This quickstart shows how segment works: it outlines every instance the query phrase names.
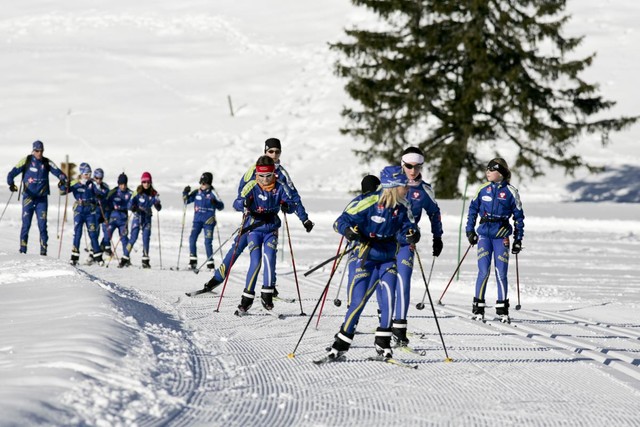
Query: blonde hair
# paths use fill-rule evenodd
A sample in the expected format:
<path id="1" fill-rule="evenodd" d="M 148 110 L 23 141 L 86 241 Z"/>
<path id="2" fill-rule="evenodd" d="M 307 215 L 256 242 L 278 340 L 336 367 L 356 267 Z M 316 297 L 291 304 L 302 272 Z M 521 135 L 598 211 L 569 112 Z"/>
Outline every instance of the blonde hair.
<path id="1" fill-rule="evenodd" d="M 394 187 L 392 188 L 384 188 L 381 195 L 378 203 L 382 205 L 386 208 L 393 208 L 399 204 L 407 200 L 403 196 L 399 194 L 399 187 Z"/>

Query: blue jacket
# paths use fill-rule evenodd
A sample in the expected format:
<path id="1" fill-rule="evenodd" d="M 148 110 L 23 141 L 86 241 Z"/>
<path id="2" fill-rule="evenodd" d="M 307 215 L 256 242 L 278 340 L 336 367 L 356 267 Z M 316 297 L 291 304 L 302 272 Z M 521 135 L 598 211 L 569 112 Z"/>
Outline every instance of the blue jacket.
<path id="1" fill-rule="evenodd" d="M 89 179 L 83 182 L 79 180 L 75 180 L 70 183 L 69 189 L 73 194 L 76 200 L 73 208 L 75 213 L 91 214 L 96 213 L 99 193 L 98 187 L 93 180 Z"/>
<path id="2" fill-rule="evenodd" d="M 343 212 L 334 223 L 334 231 L 344 235 L 347 228 L 357 226 L 359 231 L 363 236 L 363 243 L 369 243 L 370 248 L 368 259 L 376 261 L 385 261 L 395 258 L 398 249 L 397 234 L 405 235 L 412 228 L 416 228 L 413 217 L 407 205 L 399 204 L 392 208 L 387 208 L 378 203 L 382 194 L 382 189 L 375 192 L 358 196 L 349 203 Z"/>
<path id="3" fill-rule="evenodd" d="M 102 182 L 100 185 L 96 185 L 97 189 L 97 193 L 98 203 L 102 208 L 102 212 L 98 212 L 101 216 L 103 212 L 105 217 L 108 220 L 111 209 L 108 205 L 105 200 L 110 191 L 109 187 L 106 183 Z"/>
<path id="4" fill-rule="evenodd" d="M 29 155 L 18 162 L 15 167 L 11 169 L 7 176 L 7 184 L 10 185 L 14 184 L 14 178 L 18 175 L 24 172 L 22 180 L 24 193 L 31 198 L 45 196 L 50 194 L 49 183 L 49 172 L 53 174 L 61 181 L 66 181 L 67 177 L 52 161 L 45 157 L 40 160 L 36 159 L 34 155 Z"/>
<path id="5" fill-rule="evenodd" d="M 157 211 L 160 211 L 162 207 L 160 202 L 159 195 L 154 189 L 149 189 L 149 192 L 139 191 L 141 192 L 136 191 L 131 197 L 128 207 L 134 214 L 143 218 L 152 216 L 152 207 L 155 207 Z"/>
<path id="6" fill-rule="evenodd" d="M 288 187 L 288 192 L 292 200 L 296 207 L 294 212 L 303 223 L 308 219 L 308 215 L 303 205 L 302 204 L 300 196 L 291 179 L 288 173 L 278 162 L 275 166 L 275 175 L 280 184 Z M 245 185 L 250 181 L 255 180 L 255 164 L 252 167 L 248 169 L 244 176 L 240 180 L 238 188 L 238 194 L 240 194 Z"/>
<path id="7" fill-rule="evenodd" d="M 128 206 L 133 194 L 131 189 L 127 188 L 123 191 L 118 187 L 117 187 L 109 191 L 102 205 L 110 212 L 110 219 L 113 215 L 116 218 L 126 218 L 128 215 Z"/>
<path id="8" fill-rule="evenodd" d="M 475 196 L 470 203 L 466 228 L 467 233 L 475 229 L 476 217 L 480 217 L 480 224 L 477 229 L 477 235 L 493 239 L 504 238 L 509 236 L 513 233 L 515 240 L 522 240 L 524 233 L 524 214 L 518 191 L 515 187 L 511 186 L 508 182 L 503 181 L 499 183 L 487 182 L 480 187 Z M 509 220 L 513 215 L 515 230 L 512 227 Z"/>
<path id="9" fill-rule="evenodd" d="M 289 205 L 291 210 L 295 210 L 296 206 L 289 189 L 285 184 L 277 180 L 273 189 L 269 191 L 262 189 L 255 180 L 250 180 L 242 189 L 236 200 L 234 201 L 233 206 L 237 211 L 243 211 L 246 199 L 248 206 L 248 214 L 244 226 L 249 226 L 259 221 L 264 223 L 254 229 L 258 231 L 268 232 L 277 230 L 281 225 L 280 219 L 277 214 L 281 211 L 281 203 L 285 203 Z"/>
<path id="10" fill-rule="evenodd" d="M 213 187 L 204 190 L 200 189 L 195 190 L 190 193 L 183 193 L 183 199 L 185 204 L 194 203 L 194 221 L 206 222 L 215 217 L 216 210 L 224 210 L 224 204 Z"/>
<path id="11" fill-rule="evenodd" d="M 444 234 L 441 219 L 441 213 L 438 205 L 435 200 L 435 196 L 431 186 L 421 180 L 419 180 L 414 183 L 410 182 L 408 188 L 407 199 L 411 207 L 411 211 L 417 225 L 420 221 L 423 210 L 426 212 L 431 224 L 431 230 L 433 237 L 440 237 Z M 398 240 L 403 244 L 407 244 L 405 234 L 398 234 Z"/>

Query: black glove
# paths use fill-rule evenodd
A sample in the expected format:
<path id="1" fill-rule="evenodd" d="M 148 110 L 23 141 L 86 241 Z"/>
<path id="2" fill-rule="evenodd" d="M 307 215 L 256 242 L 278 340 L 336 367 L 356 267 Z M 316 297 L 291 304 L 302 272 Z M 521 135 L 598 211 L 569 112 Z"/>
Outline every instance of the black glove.
<path id="1" fill-rule="evenodd" d="M 512 247 L 512 254 L 517 254 L 521 252 L 522 248 L 522 244 L 521 240 L 514 240 Z"/>
<path id="2" fill-rule="evenodd" d="M 14 183 L 12 183 L 11 185 L 10 183 L 9 190 L 12 192 L 17 192 L 18 190 L 18 189 Z"/>
<path id="3" fill-rule="evenodd" d="M 291 211 L 291 206 L 288 204 L 284 202 L 282 202 L 280 207 L 282 212 L 286 214 L 290 213 Z"/>
<path id="4" fill-rule="evenodd" d="M 134 213 L 138 212 L 139 210 L 138 206 L 135 205 L 131 207 L 131 211 Z"/>
<path id="5" fill-rule="evenodd" d="M 191 188 L 190 186 L 186 186 L 183 191 L 183 194 L 189 194 L 191 192 Z"/>
<path id="6" fill-rule="evenodd" d="M 60 180 L 58 183 L 58 187 L 61 191 L 65 185 L 66 184 L 64 180 Z"/>
<path id="7" fill-rule="evenodd" d="M 421 235 L 420 236 L 420 231 L 417 229 L 410 229 L 405 236 L 408 243 L 411 244 L 415 244 L 419 242 Z"/>
<path id="8" fill-rule="evenodd" d="M 344 235 L 349 241 L 355 241 L 360 240 L 362 236 L 361 235 L 358 230 L 357 226 L 353 226 L 346 229 Z"/>
<path id="9" fill-rule="evenodd" d="M 443 247 L 443 243 L 441 238 L 439 237 L 434 237 L 433 240 L 433 247 L 432 245 L 433 251 L 433 256 L 437 257 L 441 254 Z"/>
<path id="10" fill-rule="evenodd" d="M 161 212 L 162 206 L 160 202 L 156 202 L 154 205 L 156 209 L 159 213 L 160 210 Z"/>
<path id="11" fill-rule="evenodd" d="M 312 230 L 315 224 L 308 219 L 304 221 L 303 224 L 304 227 L 308 233 Z"/>
<path id="12" fill-rule="evenodd" d="M 475 231 L 471 230 L 472 231 L 467 231 L 466 235 L 467 235 L 468 240 L 471 245 L 474 245 L 478 243 L 478 236 Z"/>
<path id="13" fill-rule="evenodd" d="M 250 195 L 250 197 L 246 198 L 243 199 L 243 206 L 244 208 L 249 210 L 253 203 L 253 199 Z"/>

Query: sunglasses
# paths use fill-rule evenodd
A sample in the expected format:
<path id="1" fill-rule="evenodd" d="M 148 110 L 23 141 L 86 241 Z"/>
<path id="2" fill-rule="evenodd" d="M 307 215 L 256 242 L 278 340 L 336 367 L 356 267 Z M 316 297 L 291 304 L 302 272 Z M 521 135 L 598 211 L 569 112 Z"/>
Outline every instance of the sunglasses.
<path id="1" fill-rule="evenodd" d="M 150 181 L 142 181 L 141 184 L 150 184 Z"/>
<path id="2" fill-rule="evenodd" d="M 264 179 L 268 179 L 272 178 L 274 174 L 272 173 L 267 173 L 263 174 L 257 174 L 257 176 Z"/>
<path id="3" fill-rule="evenodd" d="M 494 171 L 498 172 L 500 166 L 496 164 L 497 165 L 493 165 L 486 168 L 487 171 Z"/>
<path id="4" fill-rule="evenodd" d="M 33 150 L 34 152 L 39 153 L 43 152 L 43 150 Z"/>
<path id="5" fill-rule="evenodd" d="M 281 150 L 275 149 L 271 149 L 267 150 L 267 153 L 272 154 L 280 154 L 281 152 Z"/>
<path id="6" fill-rule="evenodd" d="M 413 165 L 411 164 L 405 163 L 403 164 L 407 169 L 411 170 L 415 168 L 417 170 L 421 170 L 423 165 L 424 164 L 417 164 Z"/>

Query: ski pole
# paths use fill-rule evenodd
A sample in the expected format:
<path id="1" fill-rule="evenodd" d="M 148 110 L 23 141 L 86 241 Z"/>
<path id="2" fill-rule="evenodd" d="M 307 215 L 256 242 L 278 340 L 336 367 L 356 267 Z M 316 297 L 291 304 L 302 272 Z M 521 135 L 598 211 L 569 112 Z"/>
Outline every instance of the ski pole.
<path id="1" fill-rule="evenodd" d="M 310 316 L 308 321 L 297 343 L 292 352 L 287 355 L 290 359 L 295 357 L 295 353 L 305 334 L 324 296 L 327 292 L 332 279 L 334 272 L 335 274 L 335 268 L 331 274 L 323 290 L 311 315 Z M 339 255 L 338 261 L 338 265 L 342 258 L 347 252 L 345 251 Z"/>
<path id="2" fill-rule="evenodd" d="M 64 228 L 66 221 L 67 214 L 68 198 L 69 190 L 67 187 L 65 190 L 66 193 L 65 198 L 65 202 L 63 216 L 63 221 L 61 227 L 60 238 L 58 256 L 57 255 L 58 260 L 60 258 L 62 243 L 63 234 Z"/>
<path id="3" fill-rule="evenodd" d="M 238 229 L 239 231 L 237 235 L 234 248 L 230 262 L 228 270 L 226 271 L 224 283 L 219 299 L 219 301 L 215 312 L 219 312 L 220 305 L 226 288 L 232 267 L 234 263 L 238 245 L 239 245 L 240 239 L 243 234 L 243 230 L 242 228 L 248 216 L 249 212 L 247 209 L 243 214 L 241 223 Z"/>
<path id="4" fill-rule="evenodd" d="M 333 302 L 335 306 L 340 307 L 342 303 L 342 302 L 339 297 L 343 283 L 346 272 L 348 270 L 350 262 L 353 262 L 353 260 L 347 260 L 347 263 L 344 268 L 336 295 L 336 297 Z"/>
<path id="5" fill-rule="evenodd" d="M 519 277 L 518 258 L 518 254 L 515 254 L 516 264 L 516 274 L 517 292 L 518 302 L 515 308 L 516 310 L 520 310 L 521 309 L 520 298 L 520 294 Z"/>
<path id="6" fill-rule="evenodd" d="M 425 291 L 422 298 L 422 301 L 416 305 L 417 310 L 422 310 L 426 307 L 425 306 L 424 302 L 428 292 L 428 288 L 432 274 L 436 258 L 434 255 L 428 279 L 425 282 Z M 419 256 L 417 252 L 417 247 L 415 251 L 415 252 L 419 262 L 421 270 L 422 270 L 422 264 L 420 260 Z M 424 275 L 424 271 L 422 271 L 423 277 Z"/>
<path id="7" fill-rule="evenodd" d="M 159 252 L 159 260 L 160 268 L 162 271 L 162 259 L 161 242 L 160 225 L 159 212 L 157 212 L 157 222 L 158 232 Z"/>
<path id="8" fill-rule="evenodd" d="M 419 254 L 416 247 L 415 251 L 421 271 L 423 280 L 425 281 L 426 292 L 429 298 L 430 303 L 432 310 L 434 318 L 446 357 L 445 362 L 451 362 L 454 360 L 449 357 L 445 343 L 443 337 L 439 323 L 428 287 L 428 282 L 426 278 Z M 433 258 L 435 262 L 435 255 Z M 433 262 L 432 264 L 432 270 L 433 268 Z"/>
<path id="9" fill-rule="evenodd" d="M 105 214 L 101 203 L 98 203 L 98 204 L 103 221 L 104 224 L 106 228 L 106 235 L 110 245 L 112 244 L 112 230 L 110 229 L 108 221 Z M 117 257 L 116 248 L 114 244 L 112 251 L 113 256 Z"/>
<path id="10" fill-rule="evenodd" d="M 59 192 L 58 206 L 57 215 L 57 225 L 56 223 L 57 238 L 60 239 L 60 232 L 59 234 L 60 226 L 60 214 L 61 202 L 61 198 L 62 194 Z"/>
<path id="11" fill-rule="evenodd" d="M 199 266 L 192 271 L 196 274 L 199 274 L 199 272 L 204 266 L 204 265 L 214 257 L 216 253 L 221 251 L 222 247 L 238 233 L 242 229 L 238 228 L 230 235 L 230 237 L 225 240 L 212 254 L 211 257 L 209 257 Z M 224 258 L 223 261 L 221 262 L 224 262 Z"/>
<path id="12" fill-rule="evenodd" d="M 181 231 L 179 249 L 176 270 L 179 270 L 179 262 L 181 254 L 181 251 L 183 243 L 183 237 L 186 217 L 187 203 L 184 203 L 182 220 Z"/>
<path id="13" fill-rule="evenodd" d="M 302 316 L 306 316 L 306 313 L 304 313 L 301 300 L 301 295 L 299 285 L 296 268 L 294 255 L 291 240 L 290 233 L 288 223 L 287 214 L 283 212 L 284 222 L 285 220 L 285 226 L 287 233 L 288 240 L 291 257 L 294 276 L 301 312 L 300 315 Z"/>
<path id="14" fill-rule="evenodd" d="M 217 236 L 219 244 L 219 248 L 220 248 L 224 245 L 221 243 L 220 226 L 216 227 Z M 224 261 L 224 258 L 222 254 L 222 252 L 220 252 L 221 259 L 221 263 L 225 262 Z M 218 225 L 217 222 L 216 220 L 216 225 Z M 213 255 L 212 256 L 213 258 Z"/>
<path id="15" fill-rule="evenodd" d="M 116 250 L 118 246 L 122 240 L 122 236 L 120 232 L 120 228 L 118 228 L 119 232 L 119 237 L 118 241 L 114 244 L 113 251 L 115 255 L 116 251 Z M 127 234 L 128 232 L 129 214 L 127 211 L 127 218 L 125 224 L 125 230 Z M 108 268 L 113 257 L 110 257 L 110 258 L 106 265 L 106 268 Z"/>
<path id="16" fill-rule="evenodd" d="M 316 271 L 321 268 L 325 265 L 332 261 L 333 261 L 350 252 L 354 250 L 357 246 L 358 245 L 355 245 L 350 248 L 346 249 L 345 250 L 344 252 L 331 257 L 312 268 L 306 272 L 304 274 L 305 277 Z"/>
<path id="17" fill-rule="evenodd" d="M 458 265 L 455 270 L 452 276 L 444 290 L 438 301 L 438 305 L 442 305 L 442 299 L 448 288 L 453 280 L 453 279 L 460 268 L 469 251 L 473 245 L 471 244 L 470 244 L 464 254 Z"/>
<path id="18" fill-rule="evenodd" d="M 19 189 L 18 193 L 18 197 L 17 199 L 19 202 L 21 197 L 23 185 L 23 181 L 21 180 Z"/>
<path id="19" fill-rule="evenodd" d="M 318 313 L 318 317 L 316 323 L 316 330 L 318 327 L 321 316 L 326 300 L 328 293 L 328 288 L 326 288 L 324 293 L 322 297 L 322 303 L 320 307 L 320 311 Z M 337 259 L 335 259 L 331 269 L 331 272 L 330 277 L 332 277 L 334 273 L 337 268 Z M 337 254 L 339 254 L 342 247 L 342 244 L 344 240 L 344 236 L 341 236 L 341 240 L 340 240 L 338 249 L 337 250 Z M 340 259 L 342 258 L 341 256 Z"/>
<path id="20" fill-rule="evenodd" d="M 12 192 L 11 191 L 10 196 L 3 210 L 2 215 L 0 215 L 0 222 L 4 216 L 4 215 L 11 200 L 14 192 Z"/>

